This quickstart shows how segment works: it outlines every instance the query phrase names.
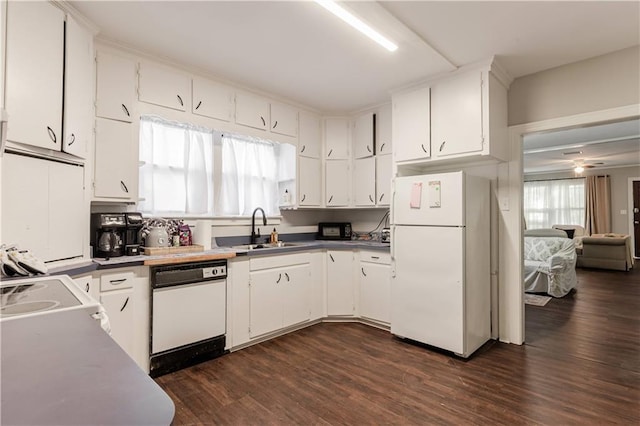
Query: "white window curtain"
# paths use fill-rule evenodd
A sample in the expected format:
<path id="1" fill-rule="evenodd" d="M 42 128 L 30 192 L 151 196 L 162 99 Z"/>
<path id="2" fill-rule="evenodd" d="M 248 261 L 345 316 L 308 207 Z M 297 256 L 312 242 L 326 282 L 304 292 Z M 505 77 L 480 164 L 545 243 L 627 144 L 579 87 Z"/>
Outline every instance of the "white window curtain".
<path id="1" fill-rule="evenodd" d="M 250 216 L 256 207 L 262 207 L 267 215 L 279 215 L 278 202 L 278 174 L 279 168 L 277 150 L 277 144 L 272 142 L 249 137 L 224 133 L 221 139 L 222 166 L 220 196 L 219 204 L 220 214 L 228 216 Z"/>
<path id="2" fill-rule="evenodd" d="M 141 118 L 140 127 L 139 158 L 141 163 L 139 173 L 139 194 L 142 199 L 139 203 L 139 208 L 142 212 L 157 215 L 213 216 L 213 132 L 209 130 L 182 123 L 172 122 L 155 117 L 145 116 Z"/>
<path id="3" fill-rule="evenodd" d="M 550 228 L 554 225 L 576 225 L 585 226 L 585 187 L 583 178 L 570 179 L 546 180 L 524 182 L 524 212 L 527 229 Z"/>

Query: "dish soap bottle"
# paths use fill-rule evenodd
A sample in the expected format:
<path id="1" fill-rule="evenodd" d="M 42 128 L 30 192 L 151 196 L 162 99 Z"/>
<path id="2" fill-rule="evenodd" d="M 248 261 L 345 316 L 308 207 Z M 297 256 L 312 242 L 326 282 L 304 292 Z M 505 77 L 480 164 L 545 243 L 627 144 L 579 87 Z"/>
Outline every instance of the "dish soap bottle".
<path id="1" fill-rule="evenodd" d="M 275 227 L 271 233 L 270 238 L 270 243 L 275 244 L 278 242 L 278 234 L 276 230 L 276 228 Z"/>

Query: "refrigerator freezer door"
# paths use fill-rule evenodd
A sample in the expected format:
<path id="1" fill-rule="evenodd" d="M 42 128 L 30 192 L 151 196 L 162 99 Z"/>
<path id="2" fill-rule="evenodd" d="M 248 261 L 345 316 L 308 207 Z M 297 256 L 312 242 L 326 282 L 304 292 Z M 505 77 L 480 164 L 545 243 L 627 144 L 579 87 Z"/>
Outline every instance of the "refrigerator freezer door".
<path id="1" fill-rule="evenodd" d="M 418 176 L 400 177 L 395 179 L 393 210 L 393 223 L 397 225 L 460 226 L 464 226 L 464 172 L 449 173 Z"/>
<path id="2" fill-rule="evenodd" d="M 442 227 L 395 226 L 393 243 L 395 252 L 395 276 L 392 281 L 392 303 L 391 332 L 396 335 L 414 340 L 459 354 L 464 354 L 464 250 L 464 228 Z"/>

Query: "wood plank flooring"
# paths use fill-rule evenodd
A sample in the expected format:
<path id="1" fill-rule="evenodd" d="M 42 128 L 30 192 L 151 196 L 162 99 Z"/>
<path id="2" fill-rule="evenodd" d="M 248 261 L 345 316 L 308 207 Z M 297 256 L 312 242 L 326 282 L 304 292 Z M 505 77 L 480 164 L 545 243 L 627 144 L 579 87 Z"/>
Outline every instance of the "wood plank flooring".
<path id="1" fill-rule="evenodd" d="M 520 346 L 490 342 L 468 361 L 404 342 L 383 331 L 359 324 L 323 323 L 157 379 L 176 404 L 175 424 L 281 425 L 448 424 L 640 424 L 640 267 L 628 273 L 578 269 L 578 290 L 562 299 L 553 299 L 544 307 L 526 306 L 526 345 Z"/>

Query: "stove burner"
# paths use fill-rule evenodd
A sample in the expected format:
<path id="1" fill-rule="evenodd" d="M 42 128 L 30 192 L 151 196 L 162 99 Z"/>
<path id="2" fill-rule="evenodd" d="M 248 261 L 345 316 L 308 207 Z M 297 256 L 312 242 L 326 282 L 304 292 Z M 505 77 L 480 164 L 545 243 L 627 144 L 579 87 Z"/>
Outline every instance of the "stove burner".
<path id="1" fill-rule="evenodd" d="M 48 310 L 53 309 L 60 305 L 60 301 L 48 300 L 44 300 L 40 301 L 36 301 L 12 304 L 4 307 L 0 308 L 0 313 L 4 316 L 8 316 L 39 312 Z"/>

